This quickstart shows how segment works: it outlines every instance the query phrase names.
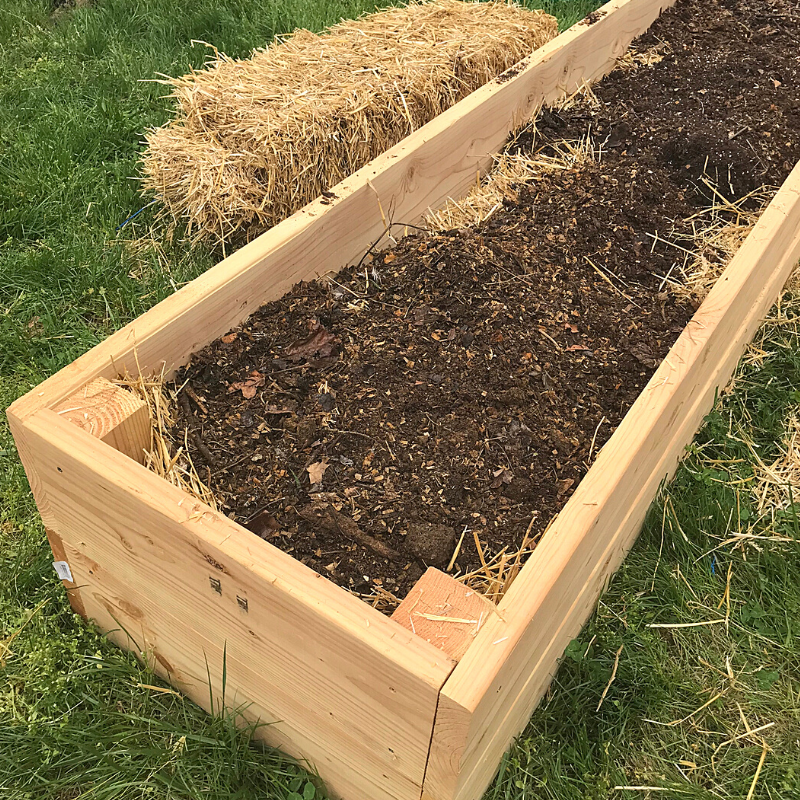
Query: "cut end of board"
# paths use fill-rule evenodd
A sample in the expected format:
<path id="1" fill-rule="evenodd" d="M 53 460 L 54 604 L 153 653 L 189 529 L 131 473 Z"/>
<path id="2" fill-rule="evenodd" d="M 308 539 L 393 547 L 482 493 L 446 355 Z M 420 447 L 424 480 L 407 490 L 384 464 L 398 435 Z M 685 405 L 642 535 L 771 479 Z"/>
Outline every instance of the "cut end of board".
<path id="1" fill-rule="evenodd" d="M 140 463 L 144 462 L 144 454 L 150 443 L 150 417 L 147 404 L 127 390 L 104 378 L 96 378 L 53 408 L 57 414 L 82 428 L 92 435 Z"/>
<path id="2" fill-rule="evenodd" d="M 457 662 L 462 658 L 488 615 L 492 613 L 491 603 L 477 592 L 437 569 L 429 567 L 391 616 L 396 622 L 445 652 L 452 659 Z"/>

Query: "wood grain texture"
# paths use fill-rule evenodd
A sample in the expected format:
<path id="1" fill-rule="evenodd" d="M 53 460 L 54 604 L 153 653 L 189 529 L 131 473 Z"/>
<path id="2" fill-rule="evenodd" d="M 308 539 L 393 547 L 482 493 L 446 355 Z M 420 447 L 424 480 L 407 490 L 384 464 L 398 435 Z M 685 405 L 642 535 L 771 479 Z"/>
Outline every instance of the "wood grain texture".
<path id="1" fill-rule="evenodd" d="M 52 408 L 59 415 L 138 462 L 143 464 L 145 452 L 151 445 L 151 424 L 148 405 L 129 391 L 105 378 L 100 377 L 93 380 Z"/>
<path id="2" fill-rule="evenodd" d="M 447 682 L 441 695 L 423 796 L 429 800 L 465 800 L 478 797 L 492 777 L 499 757 L 525 724 L 556 667 L 563 649 L 584 623 L 608 579 L 634 541 L 661 481 L 673 474 L 681 456 L 711 406 L 718 388 L 726 384 L 742 353 L 800 258 L 800 164 L 797 165 L 589 471 L 500 604 L 502 616 L 490 618 Z"/>
<path id="3" fill-rule="evenodd" d="M 514 77 L 485 85 L 332 189 L 337 199 L 313 202 L 217 265 L 46 381 L 11 407 L 21 420 L 44 407 L 53 407 L 94 377 L 114 377 L 126 368 L 133 374 L 159 371 L 164 363 L 169 371 L 185 363 L 190 355 L 241 322 L 259 306 L 282 295 L 297 282 L 335 271 L 358 259 L 385 234 L 384 215 L 398 225 L 392 233 L 399 237 L 405 223 L 416 223 L 429 208 L 438 208 L 450 197 L 459 197 L 474 184 L 476 173 L 486 170 L 512 130 L 530 118 L 542 105 L 599 78 L 609 70 L 634 37 L 643 32 L 672 0 L 614 0 L 601 8 L 594 24 L 578 23 L 521 62 L 522 68 Z"/>
<path id="4" fill-rule="evenodd" d="M 308 759 L 337 794 L 381 800 L 419 800 L 439 689 L 454 665 L 445 654 L 292 558 L 177 489 L 48 409 L 26 421 L 24 434 L 40 480 L 90 617 L 103 596 L 135 619 L 158 652 L 183 675 L 205 675 L 205 663 L 195 639 L 217 656 L 225 646 L 242 697 L 249 697 L 273 723 L 263 732 L 268 739 Z M 208 689 L 193 686 L 190 696 L 202 703 Z"/>
<path id="5" fill-rule="evenodd" d="M 61 537 L 57 531 L 55 517 L 50 507 L 36 469 L 34 465 L 34 456 L 29 448 L 23 425 L 13 414 L 8 413 L 9 426 L 16 445 L 21 462 L 26 473 L 34 500 L 45 527 L 46 536 L 55 560 L 60 561 L 67 561 Z M 79 586 L 77 581 L 61 580 L 65 589 L 72 608 L 78 614 L 85 617 L 85 609 L 81 598 Z"/>
<path id="6" fill-rule="evenodd" d="M 341 761 L 341 751 L 358 752 L 360 745 L 357 731 L 347 732 L 337 746 L 321 751 L 298 730 L 286 725 L 273 711 L 274 700 L 270 687 L 262 679 L 257 653 L 245 658 L 215 626 L 200 630 L 189 627 L 185 619 L 169 613 L 142 588 L 120 579 L 117 570 L 106 570 L 77 550 L 67 545 L 70 560 L 90 576 L 91 582 L 84 591 L 88 617 L 119 646 L 132 651 L 155 672 L 208 711 L 235 710 L 247 721 L 261 724 L 256 733 L 257 737 L 303 762 L 310 752 L 316 752 L 316 758 L 308 764 L 322 775 L 337 776 L 329 781 L 337 796 L 351 798 L 366 797 L 363 783 L 353 779 L 347 762 Z M 383 780 L 391 784 L 392 775 L 387 771 Z M 388 789 L 377 797 L 392 796 Z M 319 715 L 327 715 L 327 711 L 320 706 Z M 223 666 L 225 670 L 225 685 L 223 694 Z"/>
<path id="7" fill-rule="evenodd" d="M 390 617 L 399 624 L 443 651 L 454 661 L 458 661 L 465 653 L 489 615 L 496 613 L 494 605 L 478 593 L 438 569 L 430 567 L 416 583 Z"/>

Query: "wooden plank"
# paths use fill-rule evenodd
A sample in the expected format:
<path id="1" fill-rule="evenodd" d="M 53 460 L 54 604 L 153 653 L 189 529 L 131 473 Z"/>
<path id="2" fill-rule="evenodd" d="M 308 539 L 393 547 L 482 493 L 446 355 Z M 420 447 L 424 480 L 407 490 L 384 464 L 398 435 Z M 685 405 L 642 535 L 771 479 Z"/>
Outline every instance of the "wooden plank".
<path id="1" fill-rule="evenodd" d="M 546 103 L 595 80 L 610 70 L 633 38 L 642 33 L 672 0 L 613 0 L 594 14 L 595 23 L 580 22 L 521 62 L 524 66 L 515 76 L 482 87 L 333 188 L 335 200 L 317 200 L 247 245 L 53 376 L 14 404 L 10 411 L 22 420 L 44 407 L 53 407 L 94 377 L 113 377 L 127 368 L 131 373 L 158 371 L 164 363 L 170 370 L 185 363 L 191 354 L 244 320 L 261 304 L 280 297 L 297 282 L 335 271 L 358 259 L 385 234 L 385 216 L 399 225 L 393 232 L 400 236 L 403 224 L 417 222 L 428 209 L 440 207 L 449 197 L 459 197 L 474 183 L 476 173 L 486 169 L 511 132 Z"/>
<path id="2" fill-rule="evenodd" d="M 321 751 L 298 730 L 275 717 L 271 709 L 275 701 L 270 690 L 262 680 L 259 661 L 255 654 L 244 660 L 216 628 L 207 628 L 200 631 L 188 626 L 185 619 L 169 613 L 149 595 L 119 579 L 116 570 L 105 570 L 74 548 L 67 546 L 69 557 L 84 572 L 92 571 L 91 584 L 84 589 L 88 615 L 109 638 L 119 646 L 132 651 L 161 677 L 209 712 L 220 713 L 223 709 L 222 673 L 225 666 L 224 710 L 239 712 L 247 721 L 262 724 L 257 732 L 258 738 L 303 762 L 308 753 L 316 751 L 316 758 L 309 766 L 329 778 L 331 790 L 338 796 L 356 798 L 365 796 L 363 784 L 353 778 L 349 763 L 342 761 L 336 747 Z M 357 733 L 349 733 L 339 749 L 358 750 Z M 327 715 L 327 710 L 319 708 L 320 715 Z M 378 793 L 375 797 L 390 796 Z"/>
<path id="3" fill-rule="evenodd" d="M 391 616 L 393 620 L 443 651 L 454 661 L 458 661 L 464 654 L 474 639 L 488 615 L 496 613 L 494 605 L 487 599 L 445 573 L 430 566 L 415 584 Z"/>
<path id="4" fill-rule="evenodd" d="M 84 429 L 92 435 L 140 463 L 144 463 L 145 452 L 151 445 L 151 423 L 147 403 L 124 388 L 102 377 L 93 380 L 55 406 L 53 410 L 63 418 Z"/>
<path id="5" fill-rule="evenodd" d="M 45 527 L 46 535 L 54 557 L 56 561 L 66 561 L 62 540 L 55 528 L 56 524 L 55 517 L 49 506 L 48 502 L 34 465 L 34 457 L 28 448 L 22 423 L 13 415 L 9 413 L 8 418 L 11 432 L 16 444 L 19 456 L 26 473 L 34 500 Z M 77 581 L 61 580 L 66 592 L 71 606 L 76 613 L 85 617 L 85 609 L 80 594 L 80 590 Z"/>
<path id="6" fill-rule="evenodd" d="M 662 480 L 673 472 L 682 453 L 711 406 L 717 389 L 727 383 L 742 353 L 800 257 L 800 168 L 798 164 L 589 471 L 500 604 L 501 615 L 490 618 L 447 682 L 441 695 L 423 796 L 431 800 L 476 798 L 491 779 L 499 756 L 525 724 L 565 646 L 583 624 L 607 580 L 637 536 L 645 514 Z"/>
<path id="7" fill-rule="evenodd" d="M 454 665 L 442 652 L 292 558 L 176 488 L 49 410 L 44 410 L 24 423 L 25 445 L 36 463 L 40 486 L 56 524 L 90 616 L 95 606 L 87 597 L 116 596 L 139 609 L 138 618 L 165 648 L 170 635 L 190 639 L 194 631 L 217 646 L 226 642 L 228 655 L 239 671 L 242 692 L 257 699 L 260 709 L 275 721 L 275 737 L 313 762 L 335 791 L 382 800 L 419 800 L 439 689 Z M 203 674 L 206 666 L 191 661 L 199 652 L 186 646 L 182 668 Z M 162 615 L 170 622 L 161 628 Z"/>

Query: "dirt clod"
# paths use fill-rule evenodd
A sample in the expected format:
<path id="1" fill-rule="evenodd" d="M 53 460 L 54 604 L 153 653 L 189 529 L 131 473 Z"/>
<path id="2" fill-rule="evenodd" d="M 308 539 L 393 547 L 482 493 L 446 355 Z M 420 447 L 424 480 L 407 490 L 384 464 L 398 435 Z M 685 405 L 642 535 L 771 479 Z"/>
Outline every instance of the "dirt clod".
<path id="1" fill-rule="evenodd" d="M 342 535 L 368 548 L 381 557 L 392 561 L 399 562 L 403 560 L 402 555 L 385 543 L 368 534 L 361 530 L 353 519 L 335 509 L 331 504 L 323 502 L 317 502 L 297 510 L 299 516 L 309 522 L 320 526 L 330 532 Z"/>
<path id="2" fill-rule="evenodd" d="M 445 525 L 421 522 L 409 522 L 405 540 L 409 550 L 427 566 L 444 568 L 452 555 L 456 541 L 456 533 L 454 529 Z"/>

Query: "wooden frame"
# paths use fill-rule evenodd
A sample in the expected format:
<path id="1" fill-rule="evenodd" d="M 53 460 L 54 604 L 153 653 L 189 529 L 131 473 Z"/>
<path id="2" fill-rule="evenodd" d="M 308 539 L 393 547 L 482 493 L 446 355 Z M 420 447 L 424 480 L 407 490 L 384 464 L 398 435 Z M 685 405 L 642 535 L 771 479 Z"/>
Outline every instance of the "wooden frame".
<path id="1" fill-rule="evenodd" d="M 205 708 L 225 705 L 268 724 L 259 731 L 271 743 L 310 762 L 335 794 L 350 800 L 473 800 L 490 781 L 503 752 L 526 722 L 567 644 L 585 621 L 604 584 L 631 545 L 660 482 L 669 474 L 800 255 L 800 165 L 795 169 L 502 600 L 472 641 L 444 649 L 376 610 L 144 468 L 132 458 L 141 436 L 140 409 L 118 398 L 120 407 L 91 421 L 81 399 L 123 370 L 148 372 L 177 369 L 194 352 L 291 287 L 357 259 L 386 233 L 385 214 L 398 223 L 414 223 L 426 210 L 463 193 L 516 126 L 543 104 L 602 76 L 672 0 L 613 0 L 588 22 L 580 23 L 532 55 L 514 77 L 482 88 L 334 188 L 330 206 L 316 201 L 254 241 L 15 402 L 7 415 L 57 562 L 67 564 L 65 587 L 75 610 L 98 624 L 115 641 L 148 659 L 153 668 Z"/>

